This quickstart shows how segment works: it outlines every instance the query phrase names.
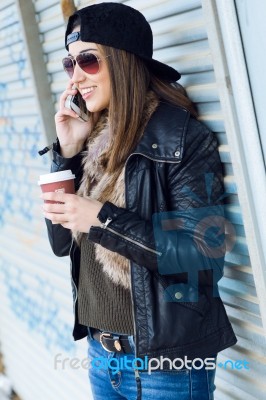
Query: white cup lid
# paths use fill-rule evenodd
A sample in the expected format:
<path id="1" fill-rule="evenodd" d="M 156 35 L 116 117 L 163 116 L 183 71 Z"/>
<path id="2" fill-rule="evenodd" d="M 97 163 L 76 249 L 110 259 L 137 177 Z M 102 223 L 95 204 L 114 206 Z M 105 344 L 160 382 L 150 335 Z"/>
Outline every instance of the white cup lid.
<path id="1" fill-rule="evenodd" d="M 46 184 L 63 181 L 73 179 L 75 178 L 75 175 L 71 173 L 73 172 L 70 170 L 63 170 L 65 171 L 53 172 L 48 174 L 40 175 L 38 183 L 40 185 Z"/>

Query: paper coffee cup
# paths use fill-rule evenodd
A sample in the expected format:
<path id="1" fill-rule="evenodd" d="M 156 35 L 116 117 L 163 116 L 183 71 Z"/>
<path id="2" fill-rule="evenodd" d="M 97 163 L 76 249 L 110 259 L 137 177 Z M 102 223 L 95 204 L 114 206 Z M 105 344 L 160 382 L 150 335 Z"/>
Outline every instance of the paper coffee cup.
<path id="1" fill-rule="evenodd" d="M 75 188 L 74 183 L 75 175 L 71 173 L 73 172 L 70 170 L 63 170 L 65 171 L 53 172 L 48 174 L 40 175 L 38 183 L 40 186 L 43 193 L 48 192 L 60 192 L 74 194 L 75 192 Z M 50 203 L 58 203 L 53 201 L 45 200 L 45 202 Z"/>

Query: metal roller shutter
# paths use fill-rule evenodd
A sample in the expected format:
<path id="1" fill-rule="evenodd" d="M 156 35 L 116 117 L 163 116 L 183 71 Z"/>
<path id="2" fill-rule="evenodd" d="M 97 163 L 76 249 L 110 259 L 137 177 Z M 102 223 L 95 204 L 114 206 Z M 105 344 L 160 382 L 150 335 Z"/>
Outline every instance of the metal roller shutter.
<path id="1" fill-rule="evenodd" d="M 55 258 L 48 243 L 46 230 L 42 217 L 41 204 L 37 182 L 39 174 L 48 172 L 50 162 L 48 156 L 39 157 L 37 150 L 44 147 L 46 140 L 42 132 L 40 117 L 35 90 L 20 21 L 19 12 L 16 0 L 2 0 L 0 6 L 0 54 L 0 175 L 1 179 L 0 204 L 0 224 L 1 230 L 0 253 L 0 342 L 7 373 L 20 396 L 24 400 L 86 399 L 90 398 L 86 370 L 75 370 L 68 367 L 64 370 L 60 364 L 55 368 L 54 359 L 56 354 L 60 354 L 60 359 L 77 356 L 79 352 L 82 360 L 86 355 L 86 343 L 75 345 L 72 339 L 72 325 L 73 319 L 68 260 Z M 60 24 L 59 15 L 55 25 Z"/>

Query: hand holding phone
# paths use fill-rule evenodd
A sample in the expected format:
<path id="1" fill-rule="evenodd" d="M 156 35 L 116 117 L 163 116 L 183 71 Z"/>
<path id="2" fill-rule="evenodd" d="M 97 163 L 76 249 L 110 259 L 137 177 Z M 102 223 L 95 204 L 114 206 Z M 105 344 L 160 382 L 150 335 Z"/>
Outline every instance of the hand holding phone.
<path id="1" fill-rule="evenodd" d="M 86 104 L 81 95 L 73 85 L 73 82 L 70 81 L 66 89 L 60 97 L 59 105 L 59 109 L 55 116 L 56 131 L 60 144 L 60 153 L 63 157 L 70 158 L 82 150 L 85 142 L 89 136 L 92 129 L 97 120 L 98 113 L 90 113 L 87 109 Z"/>

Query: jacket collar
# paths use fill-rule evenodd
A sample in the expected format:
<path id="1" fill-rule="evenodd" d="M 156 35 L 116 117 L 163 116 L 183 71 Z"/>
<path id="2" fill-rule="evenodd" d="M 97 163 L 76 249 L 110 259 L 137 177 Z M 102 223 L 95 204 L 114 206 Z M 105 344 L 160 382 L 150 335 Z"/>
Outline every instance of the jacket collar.
<path id="1" fill-rule="evenodd" d="M 190 115 L 188 111 L 183 108 L 164 102 L 160 102 L 156 110 L 153 114 L 145 129 L 144 133 L 133 154 L 141 154 L 147 157 L 158 161 L 176 163 L 181 162 L 183 156 L 185 136 Z"/>

